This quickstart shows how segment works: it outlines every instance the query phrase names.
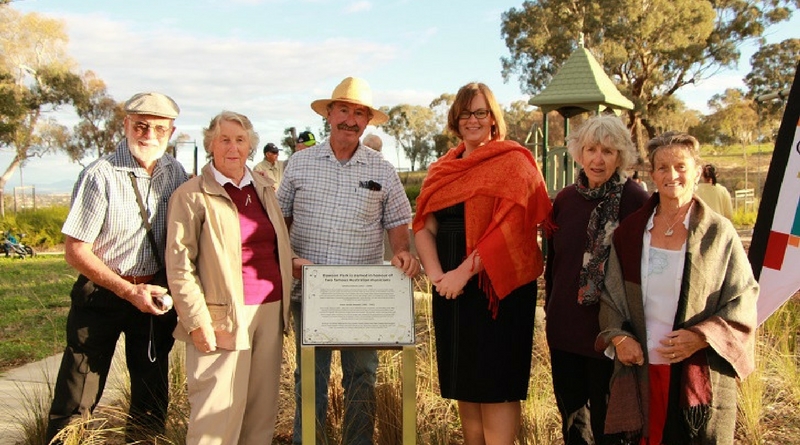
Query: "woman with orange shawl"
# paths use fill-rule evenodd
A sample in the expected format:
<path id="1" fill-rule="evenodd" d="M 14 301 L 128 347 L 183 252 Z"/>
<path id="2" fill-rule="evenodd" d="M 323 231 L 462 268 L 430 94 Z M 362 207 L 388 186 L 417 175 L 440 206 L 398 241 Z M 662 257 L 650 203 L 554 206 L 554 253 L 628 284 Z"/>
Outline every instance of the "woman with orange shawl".
<path id="1" fill-rule="evenodd" d="M 552 209 L 544 181 L 530 152 L 519 144 L 504 140 L 506 129 L 501 109 L 487 85 L 471 82 L 460 89 L 448 114 L 448 127 L 463 141 L 431 166 L 417 201 L 417 211 L 413 224 L 416 247 L 426 272 L 434 286 L 432 303 L 440 387 L 443 397 L 457 400 L 465 444 L 509 444 L 514 442 L 520 425 L 522 400 L 526 399 L 530 372 L 535 304 L 537 291 L 536 280 L 543 270 L 542 256 L 537 241 L 537 227 Z"/>

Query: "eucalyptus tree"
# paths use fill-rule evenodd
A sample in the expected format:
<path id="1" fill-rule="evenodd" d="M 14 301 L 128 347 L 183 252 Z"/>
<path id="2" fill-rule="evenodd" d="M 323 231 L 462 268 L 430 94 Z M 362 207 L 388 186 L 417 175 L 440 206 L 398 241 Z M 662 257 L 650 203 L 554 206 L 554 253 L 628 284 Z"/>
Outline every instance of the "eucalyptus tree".
<path id="1" fill-rule="evenodd" d="M 0 73 L 5 73 L 5 78 L 2 82 L 4 100 L 8 99 L 8 103 L 0 109 L 0 119 L 5 129 L 0 142 L 0 149 L 11 151 L 13 155 L 11 162 L 0 175 L 0 214 L 4 214 L 4 201 L 2 196 L 5 185 L 16 170 L 32 157 L 40 156 L 59 149 L 57 143 L 63 141 L 64 130 L 50 119 L 40 132 L 40 119 L 48 112 L 67 104 L 72 104 L 86 95 L 80 77 L 71 71 L 73 62 L 65 52 L 67 38 L 62 22 L 44 17 L 36 13 L 21 14 L 12 8 L 5 6 L 0 8 Z M 52 135 L 61 135 L 54 140 Z"/>
<path id="2" fill-rule="evenodd" d="M 381 125 L 384 132 L 394 138 L 398 146 L 402 148 L 411 165 L 412 172 L 418 166 L 423 170 L 433 154 L 434 136 L 439 133 L 435 122 L 434 113 L 431 108 L 417 105 L 402 104 L 392 107 L 382 107 L 381 110 L 389 116 L 389 121 Z"/>
<path id="3" fill-rule="evenodd" d="M 75 125 L 70 138 L 63 146 L 64 150 L 73 162 L 84 165 L 83 160 L 87 158 L 91 161 L 107 154 L 114 152 L 118 143 L 124 138 L 124 127 L 123 123 L 125 116 L 123 104 L 115 101 L 107 92 L 107 88 L 104 81 L 100 79 L 92 72 L 88 71 L 82 77 L 83 87 L 86 94 L 82 97 L 78 97 L 74 104 L 74 108 L 80 119 L 79 123 Z"/>
<path id="4" fill-rule="evenodd" d="M 742 90 L 730 88 L 723 93 L 714 95 L 707 103 L 712 112 L 705 120 L 712 125 L 722 142 L 728 144 L 749 144 L 755 141 L 757 134 L 757 122 L 756 107 L 753 99 L 747 97 Z"/>
<path id="5" fill-rule="evenodd" d="M 451 93 L 443 93 L 428 104 L 431 111 L 432 109 L 437 130 L 433 137 L 433 142 L 432 157 L 438 158 L 442 156 L 451 148 L 456 146 L 459 142 L 458 137 L 448 129 L 448 116 L 449 110 L 455 99 L 455 95 Z"/>
<path id="6" fill-rule="evenodd" d="M 505 80 L 517 75 L 524 91 L 533 94 L 543 89 L 583 38 L 586 46 L 599 61 L 624 95 L 633 101 L 635 107 L 628 114 L 633 135 L 639 139 L 654 136 L 656 131 L 651 119 L 679 89 L 713 76 L 720 68 L 735 66 L 740 57 L 740 46 L 745 42 L 760 38 L 768 26 L 788 19 L 800 5 L 800 0 L 603 0 L 530 0 L 503 13 L 501 31 L 511 55 L 501 59 Z"/>
<path id="7" fill-rule="evenodd" d="M 791 38 L 778 43 L 764 45 L 750 57 L 751 72 L 746 75 L 744 80 L 748 89 L 747 96 L 753 99 L 757 99 L 761 96 L 786 91 L 791 87 L 795 73 L 800 65 L 800 38 Z M 760 123 L 767 134 L 776 132 L 780 124 L 785 106 L 785 100 L 788 94 L 779 94 L 778 99 L 772 100 L 757 101 Z"/>

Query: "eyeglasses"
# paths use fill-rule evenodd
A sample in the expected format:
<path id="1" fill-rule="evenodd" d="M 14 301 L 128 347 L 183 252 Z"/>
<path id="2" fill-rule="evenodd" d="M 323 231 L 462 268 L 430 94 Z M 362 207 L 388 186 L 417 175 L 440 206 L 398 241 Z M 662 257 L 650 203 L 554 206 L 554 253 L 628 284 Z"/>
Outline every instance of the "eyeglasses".
<path id="1" fill-rule="evenodd" d="M 151 129 L 153 130 L 155 134 L 158 138 L 162 138 L 166 136 L 171 132 L 172 128 L 171 126 L 168 127 L 160 125 L 151 125 L 145 122 L 139 121 L 133 123 L 133 130 L 136 136 L 140 137 L 148 135 Z"/>
<path id="2" fill-rule="evenodd" d="M 459 113 L 458 118 L 461 120 L 465 120 L 469 119 L 473 115 L 478 119 L 484 119 L 490 115 L 490 111 L 486 109 L 478 109 L 474 111 L 464 110 Z"/>

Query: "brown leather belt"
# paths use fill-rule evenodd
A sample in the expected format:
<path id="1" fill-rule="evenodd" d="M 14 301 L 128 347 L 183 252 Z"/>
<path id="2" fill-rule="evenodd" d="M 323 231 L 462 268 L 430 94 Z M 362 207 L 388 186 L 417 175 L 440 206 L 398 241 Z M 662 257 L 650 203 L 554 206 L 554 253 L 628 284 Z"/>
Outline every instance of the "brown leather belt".
<path id="1" fill-rule="evenodd" d="M 153 280 L 155 274 L 140 276 L 126 276 L 120 275 L 121 278 L 133 284 L 144 284 L 148 283 Z"/>

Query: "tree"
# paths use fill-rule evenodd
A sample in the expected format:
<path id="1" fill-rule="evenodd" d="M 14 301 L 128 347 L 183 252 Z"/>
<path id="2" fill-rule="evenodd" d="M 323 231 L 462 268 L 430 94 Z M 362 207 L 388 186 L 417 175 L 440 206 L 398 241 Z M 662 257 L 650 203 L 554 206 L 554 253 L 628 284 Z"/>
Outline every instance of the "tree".
<path id="1" fill-rule="evenodd" d="M 752 143 L 755 139 L 757 131 L 758 119 L 755 102 L 751 99 L 747 98 L 741 89 L 726 89 L 725 93 L 714 95 L 708 102 L 709 107 L 714 111 L 709 117 L 709 121 L 729 143 L 741 143 L 744 158 L 745 174 L 744 188 L 748 188 L 748 166 L 746 145 Z"/>
<path id="2" fill-rule="evenodd" d="M 13 135 L 25 111 L 21 104 L 21 90 L 16 84 L 14 77 L 8 73 L 0 72 L 0 148 L 10 145 L 13 141 Z"/>
<path id="3" fill-rule="evenodd" d="M 721 139 L 711 122 L 708 121 L 708 116 L 703 116 L 699 123 L 689 128 L 688 133 L 695 137 L 701 144 L 707 144 L 712 145 L 718 143 Z M 712 154 L 717 154 L 717 150 L 713 150 Z"/>
<path id="4" fill-rule="evenodd" d="M 402 104 L 391 108 L 384 107 L 380 109 L 389 116 L 389 121 L 381 125 L 383 131 L 394 138 L 398 146 L 400 146 L 411 163 L 411 170 L 415 171 L 417 164 L 423 170 L 433 153 L 433 136 L 439 133 L 435 122 L 434 113 L 429 107 L 414 105 Z"/>
<path id="5" fill-rule="evenodd" d="M 280 141 L 280 146 L 284 147 L 289 156 L 293 155 L 296 151 L 296 142 L 298 137 L 298 133 L 296 127 L 288 127 L 284 129 L 284 137 Z M 323 118 L 323 130 L 327 136 L 330 132 L 330 126 L 327 120 Z M 311 131 L 310 127 L 306 127 L 304 131 Z M 315 138 L 318 142 L 321 140 L 320 137 Z"/>
<path id="6" fill-rule="evenodd" d="M 295 127 L 288 127 L 284 129 L 284 136 L 281 140 L 280 145 L 285 148 L 285 151 L 291 155 L 295 152 L 295 149 L 297 137 L 297 132 Z"/>
<path id="7" fill-rule="evenodd" d="M 0 148 L 10 149 L 15 154 L 11 162 L 0 177 L 0 215 L 4 215 L 4 201 L 2 197 L 4 187 L 15 171 L 31 157 L 40 156 L 56 149 L 49 136 L 62 131 L 37 132 L 41 115 L 68 103 L 75 103 L 84 93 L 80 77 L 69 71 L 71 60 L 65 55 L 64 48 L 67 39 L 62 22 L 42 17 L 35 13 L 22 15 L 10 8 L 4 6 L 0 11 L 0 71 L 12 75 L 13 85 L 8 97 L 13 97 L 14 103 L 10 104 L 11 112 L 0 119 L 9 130 L 3 139 Z M 6 87 L 12 82 L 6 81 Z"/>
<path id="8" fill-rule="evenodd" d="M 747 74 L 744 80 L 748 88 L 747 97 L 755 99 L 762 95 L 779 92 L 791 87 L 800 57 L 800 38 L 791 38 L 776 44 L 764 45 L 750 57 L 751 72 Z M 758 103 L 759 107 L 760 121 L 767 133 L 776 133 L 782 117 L 785 102 L 778 100 L 771 100 Z"/>
<path id="9" fill-rule="evenodd" d="M 433 142 L 432 157 L 439 158 L 445 154 L 449 149 L 456 146 L 459 142 L 458 137 L 448 129 L 448 112 L 455 99 L 455 94 L 443 93 L 432 101 L 429 106 L 434 115 L 434 119 L 437 130 L 433 137 Z"/>
<path id="10" fill-rule="evenodd" d="M 708 105 L 712 112 L 708 117 L 708 121 L 722 138 L 724 143 L 739 143 L 743 145 L 751 143 L 755 140 L 757 129 L 757 117 L 754 101 L 746 97 L 743 91 L 738 89 L 726 89 L 723 94 L 716 94 L 709 100 Z"/>
<path id="11" fill-rule="evenodd" d="M 575 49 L 581 36 L 585 36 L 586 45 L 616 82 L 621 92 L 634 102 L 634 109 L 628 113 L 633 136 L 638 140 L 656 135 L 651 118 L 665 105 L 665 101 L 683 87 L 710 77 L 720 68 L 736 65 L 740 56 L 739 47 L 744 42 L 760 37 L 767 26 L 788 19 L 792 10 L 800 6 L 800 0 L 650 0 L 646 2 L 639 0 L 532 0 L 524 2 L 521 8 L 511 8 L 502 15 L 501 31 L 511 55 L 501 59 L 504 79 L 517 75 L 524 91 L 534 94 L 543 89 Z"/>
<path id="12" fill-rule="evenodd" d="M 690 128 L 700 125 L 702 115 L 699 111 L 688 109 L 683 101 L 673 95 L 665 98 L 661 107 L 650 114 L 650 121 L 657 134 L 672 130 L 675 131 L 688 132 Z"/>
<path id="13" fill-rule="evenodd" d="M 105 83 L 89 70 L 84 75 L 82 80 L 86 95 L 75 104 L 76 111 L 81 120 L 73 129 L 73 134 L 69 141 L 64 145 L 64 149 L 72 161 L 84 166 L 82 160 L 88 156 L 93 160 L 106 154 L 114 152 L 118 143 L 124 138 L 124 127 L 123 123 L 125 116 L 123 104 L 117 102 L 107 94 L 107 89 Z"/>
<path id="14" fill-rule="evenodd" d="M 531 130 L 536 131 L 541 128 L 542 120 L 542 115 L 541 111 L 535 109 L 525 101 L 521 100 L 513 102 L 507 107 L 503 109 L 507 132 L 506 139 L 515 141 L 523 145 L 527 143 L 533 144 L 536 136 L 531 134 Z"/>

